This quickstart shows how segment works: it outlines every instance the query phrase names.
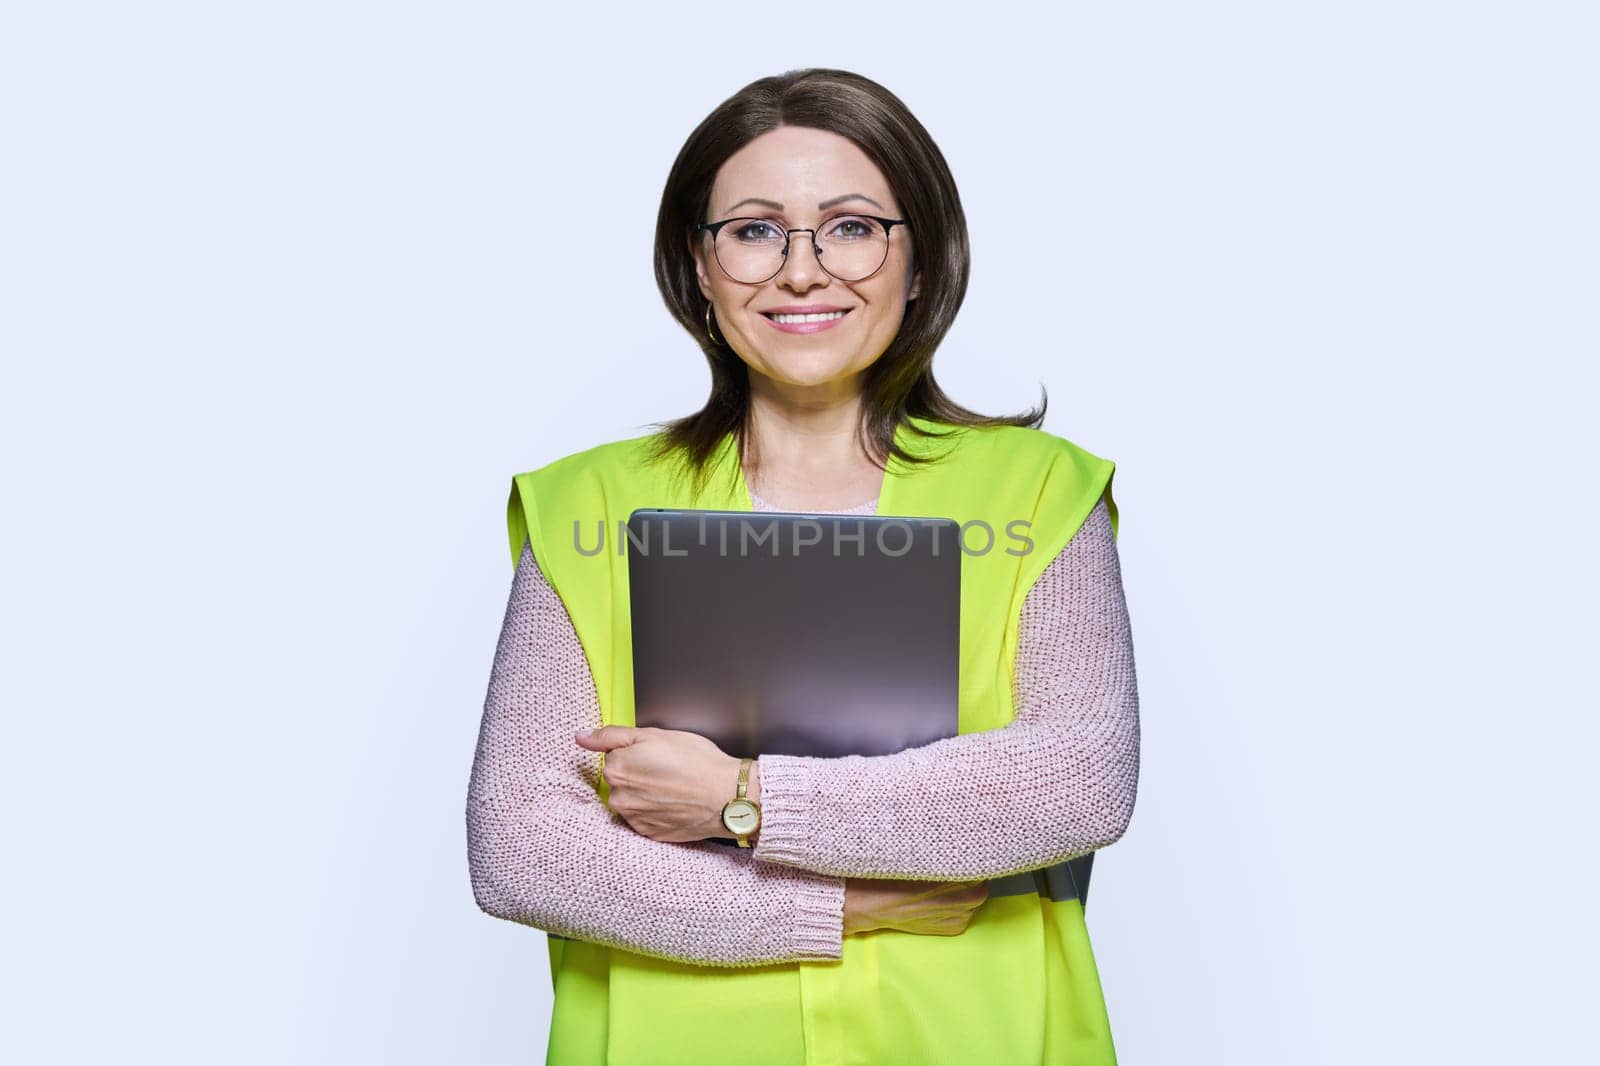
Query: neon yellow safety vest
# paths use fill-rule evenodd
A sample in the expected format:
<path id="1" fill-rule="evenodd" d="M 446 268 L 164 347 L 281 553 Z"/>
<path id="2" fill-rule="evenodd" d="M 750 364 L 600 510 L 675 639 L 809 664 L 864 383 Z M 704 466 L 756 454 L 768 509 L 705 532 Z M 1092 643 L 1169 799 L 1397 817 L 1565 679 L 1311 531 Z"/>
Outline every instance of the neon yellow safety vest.
<path id="1" fill-rule="evenodd" d="M 1054 901 L 1042 892 L 989 897 L 963 933 L 949 937 L 880 930 L 844 937 L 842 959 L 733 968 L 679 963 L 556 935 L 548 938 L 554 997 L 547 1062 L 559 1066 L 871 1066 L 932 1064 L 1105 1066 L 1116 1063 L 1110 1027 L 1080 899 Z M 881 515 L 954 518 L 962 524 L 959 731 L 963 734 L 1002 727 L 1014 718 L 1012 677 L 1022 606 L 1034 583 L 1104 496 L 1116 532 L 1117 514 L 1110 487 L 1115 464 L 1048 432 L 1020 427 L 967 428 L 913 418 L 918 425 L 957 434 L 935 441 L 899 429 L 895 441 L 910 454 L 944 456 L 918 468 L 891 458 L 876 510 Z M 638 506 L 754 510 L 730 433 L 718 447 L 705 491 L 692 495 L 681 464 L 645 462 L 646 436 L 602 444 L 513 477 L 507 526 L 514 565 L 526 537 L 543 572 L 568 610 L 592 672 L 605 724 L 634 724 L 628 558 L 617 550 L 617 529 Z M 606 550 L 586 555 L 575 549 L 574 522 L 582 523 L 584 548 L 592 553 L 598 520 L 605 520 Z"/>

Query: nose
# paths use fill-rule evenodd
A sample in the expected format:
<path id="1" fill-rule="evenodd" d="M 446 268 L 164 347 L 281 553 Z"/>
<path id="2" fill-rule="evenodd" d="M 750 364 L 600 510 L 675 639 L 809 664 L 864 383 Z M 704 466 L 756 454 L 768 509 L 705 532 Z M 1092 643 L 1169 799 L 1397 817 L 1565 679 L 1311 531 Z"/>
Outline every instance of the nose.
<path id="1" fill-rule="evenodd" d="M 831 277 L 822 267 L 820 262 L 821 250 L 817 247 L 813 232 L 805 229 L 790 231 L 787 237 L 787 250 L 783 266 L 776 280 L 792 289 L 803 292 L 819 282 L 826 285 Z M 812 253 L 808 255 L 798 251 L 795 243 L 800 234 L 805 234 Z"/>

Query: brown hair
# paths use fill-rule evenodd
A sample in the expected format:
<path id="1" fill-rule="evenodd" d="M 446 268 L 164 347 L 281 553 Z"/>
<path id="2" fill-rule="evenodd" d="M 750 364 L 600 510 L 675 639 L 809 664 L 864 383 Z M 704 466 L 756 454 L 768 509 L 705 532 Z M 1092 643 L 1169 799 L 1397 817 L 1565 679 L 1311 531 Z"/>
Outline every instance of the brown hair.
<path id="1" fill-rule="evenodd" d="M 961 406 L 945 394 L 932 375 L 932 359 L 964 300 L 970 271 L 970 252 L 965 218 L 955 181 L 943 156 L 927 131 L 898 97 L 867 77 L 839 69 L 806 68 L 755 80 L 719 105 L 686 139 L 668 175 L 658 215 L 654 257 L 657 284 L 672 315 L 699 343 L 712 370 L 712 394 L 699 412 L 653 425 L 660 431 L 653 454 L 660 459 L 677 452 L 689 461 L 697 482 L 703 481 L 708 459 L 727 432 L 734 432 L 741 457 L 745 453 L 749 396 L 748 367 L 730 346 L 713 342 L 705 329 L 707 301 L 698 288 L 695 262 L 686 240 L 694 223 L 706 220 L 713 180 L 724 162 L 757 136 L 783 125 L 830 130 L 855 142 L 883 173 L 909 223 L 914 259 L 923 272 L 918 296 L 910 300 L 896 337 L 865 374 L 861 436 L 874 464 L 885 465 L 890 454 L 912 463 L 923 461 L 894 446 L 895 429 L 913 416 L 960 426 L 1041 425 L 1049 398 L 1043 388 L 1040 407 L 1014 416 L 984 416 Z"/>

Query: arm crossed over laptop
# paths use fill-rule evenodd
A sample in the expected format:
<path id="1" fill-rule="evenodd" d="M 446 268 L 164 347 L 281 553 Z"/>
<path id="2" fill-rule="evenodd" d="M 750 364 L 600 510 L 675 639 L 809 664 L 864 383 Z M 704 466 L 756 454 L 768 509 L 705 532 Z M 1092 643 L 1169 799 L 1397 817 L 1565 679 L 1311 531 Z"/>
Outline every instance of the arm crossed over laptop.
<path id="1" fill-rule="evenodd" d="M 995 878 L 1049 866 L 1103 848 L 1123 836 L 1134 810 L 1139 769 L 1138 697 L 1130 626 L 1115 539 L 1103 500 L 1030 591 L 1023 610 L 1015 671 L 1016 718 L 1002 728 L 952 737 L 889 755 L 828 758 L 764 754 L 757 760 L 749 791 L 762 807 L 761 829 L 754 839 L 754 860 L 840 877 L 958 880 Z M 606 751 L 612 806 L 637 831 L 660 840 L 690 840 L 727 835 L 717 815 L 732 792 L 739 761 L 696 734 L 673 730 L 612 726 L 576 741 L 589 750 Z"/>

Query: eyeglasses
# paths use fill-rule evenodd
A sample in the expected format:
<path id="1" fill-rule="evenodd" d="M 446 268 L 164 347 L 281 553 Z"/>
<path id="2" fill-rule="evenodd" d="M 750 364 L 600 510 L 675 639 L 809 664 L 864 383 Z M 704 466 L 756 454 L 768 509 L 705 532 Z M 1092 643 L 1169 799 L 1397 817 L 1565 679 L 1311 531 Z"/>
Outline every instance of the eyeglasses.
<path id="1" fill-rule="evenodd" d="M 771 219 L 752 217 L 731 218 L 712 223 L 695 223 L 694 232 L 711 232 L 716 260 L 729 277 L 740 283 L 757 284 L 774 278 L 783 268 L 790 250 L 790 235 L 798 231 L 809 233 L 820 265 L 833 277 L 846 282 L 862 281 L 878 272 L 888 257 L 890 229 L 896 225 L 909 226 L 906 220 L 858 214 L 833 215 L 814 229 L 802 228 L 785 229 Z"/>

